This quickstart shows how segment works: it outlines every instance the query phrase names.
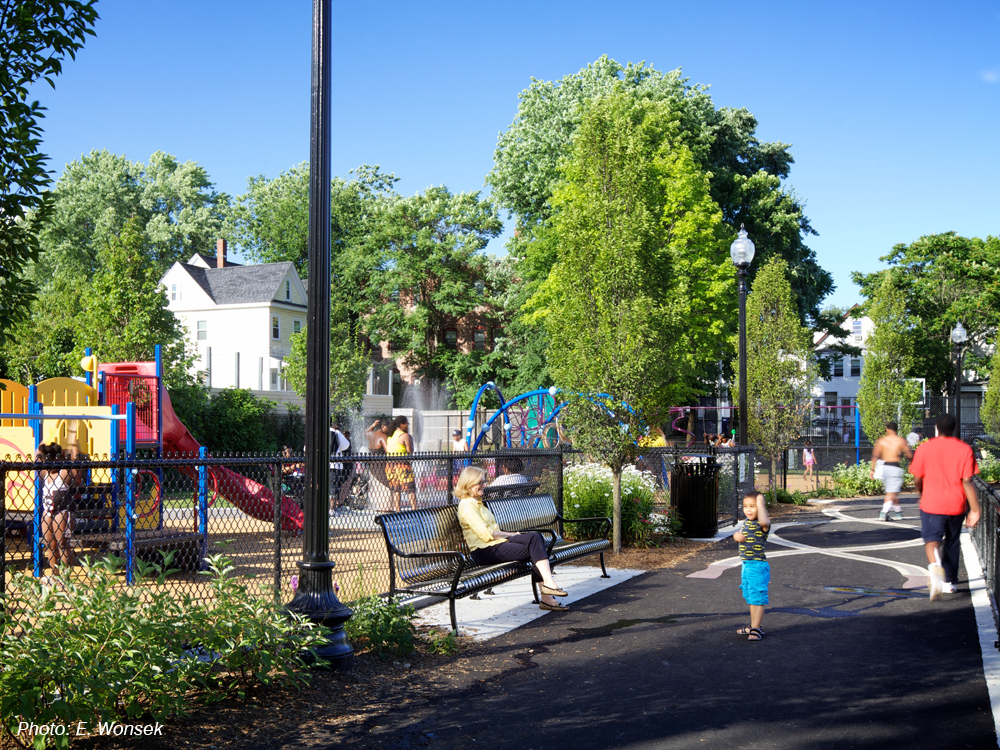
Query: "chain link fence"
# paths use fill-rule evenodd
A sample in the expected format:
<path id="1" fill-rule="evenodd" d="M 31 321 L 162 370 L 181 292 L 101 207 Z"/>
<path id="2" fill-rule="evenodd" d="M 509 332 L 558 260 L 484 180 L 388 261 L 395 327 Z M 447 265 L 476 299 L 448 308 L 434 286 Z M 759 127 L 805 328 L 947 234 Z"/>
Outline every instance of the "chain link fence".
<path id="1" fill-rule="evenodd" d="M 20 609 L 10 578 L 19 572 L 40 578 L 47 584 L 58 585 L 60 576 L 81 577 L 80 558 L 121 558 L 120 586 L 142 585 L 138 561 L 162 562 L 164 553 L 173 552 L 169 582 L 179 595 L 208 600 L 212 594 L 204 572 L 208 555 L 223 554 L 234 562 L 235 573 L 260 595 L 283 601 L 291 599 L 302 549 L 304 456 L 208 455 L 159 458 L 139 455 L 114 459 L 5 461 L 0 466 L 5 482 L 3 506 L 2 592 L 9 616 L 31 616 Z M 406 456 L 354 455 L 339 457 L 330 462 L 329 550 L 342 600 L 389 591 L 388 563 L 381 533 L 373 520 L 381 513 L 451 504 L 454 485 L 462 468 L 473 463 L 483 468 L 491 482 L 509 474 L 497 486 L 516 484 L 529 491 L 553 494 L 558 508 L 562 508 L 562 462 L 560 452 L 511 450 L 477 454 L 418 453 Z"/>

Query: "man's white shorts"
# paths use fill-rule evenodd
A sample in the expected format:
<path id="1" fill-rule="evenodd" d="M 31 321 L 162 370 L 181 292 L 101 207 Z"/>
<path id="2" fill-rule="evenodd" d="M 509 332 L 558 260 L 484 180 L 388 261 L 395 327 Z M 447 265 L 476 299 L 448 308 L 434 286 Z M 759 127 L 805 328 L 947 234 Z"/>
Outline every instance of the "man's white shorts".
<path id="1" fill-rule="evenodd" d="M 884 491 L 887 493 L 898 493 L 902 490 L 904 473 L 902 467 L 896 466 L 884 465 L 883 469 L 884 473 L 883 475 Z"/>

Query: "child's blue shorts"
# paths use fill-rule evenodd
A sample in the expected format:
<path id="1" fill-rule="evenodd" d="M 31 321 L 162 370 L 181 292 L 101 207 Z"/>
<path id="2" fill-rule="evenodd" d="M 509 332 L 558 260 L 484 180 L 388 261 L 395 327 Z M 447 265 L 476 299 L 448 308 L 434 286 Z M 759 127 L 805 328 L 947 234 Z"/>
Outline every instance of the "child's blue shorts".
<path id="1" fill-rule="evenodd" d="M 741 588 L 745 600 L 748 604 L 758 606 L 769 604 L 768 593 L 770 574 L 769 562 L 760 560 L 744 560 L 742 564 Z"/>

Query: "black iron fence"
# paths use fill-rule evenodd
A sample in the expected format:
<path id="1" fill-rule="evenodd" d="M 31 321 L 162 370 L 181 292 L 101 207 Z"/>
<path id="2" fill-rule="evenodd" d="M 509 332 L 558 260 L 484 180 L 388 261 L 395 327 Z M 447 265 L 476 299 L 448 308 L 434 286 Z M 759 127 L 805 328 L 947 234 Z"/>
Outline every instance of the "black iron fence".
<path id="1" fill-rule="evenodd" d="M 16 590 L 8 590 L 11 577 L 19 572 L 41 578 L 45 584 L 58 585 L 61 576 L 80 576 L 79 558 L 114 556 L 122 559 L 120 586 L 141 585 L 138 560 L 161 562 L 165 553 L 173 552 L 172 568 L 178 569 L 167 579 L 179 594 L 202 600 L 212 597 L 207 579 L 201 573 L 210 554 L 223 554 L 233 561 L 235 572 L 260 594 L 286 601 L 293 595 L 301 544 L 304 460 L 302 456 L 201 456 L 166 457 L 138 456 L 110 460 L 8 461 L 0 463 L 0 476 L 5 476 L 5 492 L 0 496 L 3 521 L 0 579 L 10 613 L 18 611 Z M 375 516 L 395 510 L 454 503 L 452 492 L 460 471 L 472 462 L 484 469 L 490 482 L 517 482 L 539 492 L 551 493 L 562 508 L 562 458 L 559 451 L 509 451 L 463 456 L 455 454 L 420 453 L 407 456 L 351 455 L 330 461 L 330 554 L 340 595 L 346 601 L 389 590 L 387 557 Z"/>
<path id="2" fill-rule="evenodd" d="M 998 545 L 998 534 L 1000 534 L 1000 497 L 997 490 L 988 485 L 978 477 L 973 477 L 981 509 L 981 520 L 971 531 L 972 539 L 977 551 L 991 603 L 995 624 L 1000 628 L 1000 617 L 998 617 L 998 602 L 1000 602 L 1000 557 L 1000 545 Z"/>

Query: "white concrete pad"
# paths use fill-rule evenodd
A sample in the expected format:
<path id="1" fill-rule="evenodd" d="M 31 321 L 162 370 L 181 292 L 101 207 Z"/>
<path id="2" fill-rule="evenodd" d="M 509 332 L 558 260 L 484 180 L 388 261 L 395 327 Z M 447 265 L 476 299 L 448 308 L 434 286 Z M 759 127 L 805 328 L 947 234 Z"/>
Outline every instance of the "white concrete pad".
<path id="1" fill-rule="evenodd" d="M 495 587 L 493 595 L 480 594 L 480 600 L 473 600 L 467 597 L 456 602 L 456 612 L 460 634 L 479 640 L 487 640 L 503 634 L 543 616 L 562 616 L 562 614 L 542 610 L 532 599 L 530 578 L 524 577 Z M 571 608 L 575 602 L 646 572 L 639 570 L 608 569 L 609 579 L 601 578 L 601 567 L 577 566 L 561 566 L 554 570 L 556 581 L 570 595 L 559 600 Z M 418 610 L 418 624 L 435 626 L 447 629 L 451 628 L 448 600 Z"/>

